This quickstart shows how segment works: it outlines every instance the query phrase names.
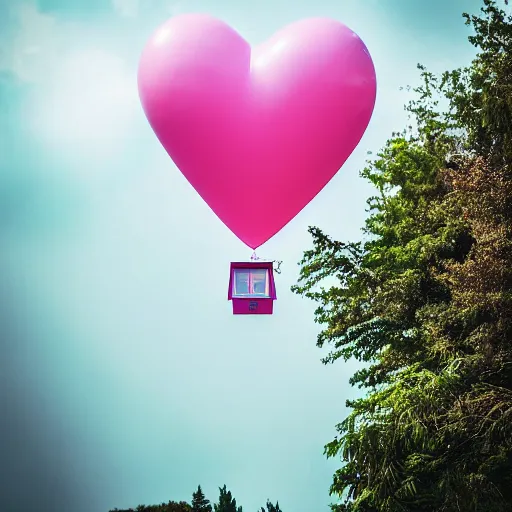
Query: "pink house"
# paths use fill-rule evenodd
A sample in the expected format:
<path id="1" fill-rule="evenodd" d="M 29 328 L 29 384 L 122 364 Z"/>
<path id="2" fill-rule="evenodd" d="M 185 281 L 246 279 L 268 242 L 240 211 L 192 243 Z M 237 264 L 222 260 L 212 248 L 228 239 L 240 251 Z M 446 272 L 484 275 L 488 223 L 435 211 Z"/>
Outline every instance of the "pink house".
<path id="1" fill-rule="evenodd" d="M 273 314 L 273 301 L 277 299 L 273 271 L 273 262 L 235 262 L 231 263 L 228 299 L 232 301 L 233 305 L 233 314 Z"/>

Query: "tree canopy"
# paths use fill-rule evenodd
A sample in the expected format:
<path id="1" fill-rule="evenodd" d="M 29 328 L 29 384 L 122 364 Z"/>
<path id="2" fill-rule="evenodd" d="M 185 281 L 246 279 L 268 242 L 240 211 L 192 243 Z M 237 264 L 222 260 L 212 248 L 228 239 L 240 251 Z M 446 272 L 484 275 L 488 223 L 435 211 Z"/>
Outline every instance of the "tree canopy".
<path id="1" fill-rule="evenodd" d="M 218 503 L 214 504 L 214 512 L 242 512 L 242 506 L 237 507 L 236 500 L 232 495 L 232 493 L 226 489 L 226 484 L 221 488 L 219 488 L 220 493 Z"/>
<path id="2" fill-rule="evenodd" d="M 463 15 L 473 32 L 468 41 L 478 49 L 472 65 L 436 76 L 420 65 L 422 85 L 416 89 L 416 99 L 407 107 L 417 127 L 395 134 L 360 174 L 375 186 L 376 195 L 368 199 L 368 216 L 360 243 L 335 241 L 316 226 L 310 228 L 314 248 L 305 251 L 295 292 L 318 302 L 314 320 L 323 326 L 316 345 L 332 347 L 323 363 L 354 358 L 365 364 L 349 381 L 364 390 L 364 397 L 346 402 L 351 413 L 337 426 L 338 436 L 324 447 L 328 457 L 341 457 L 342 467 L 334 475 L 330 493 L 340 498 L 332 510 L 358 512 L 430 511 L 503 512 L 512 510 L 512 83 L 512 20 L 494 0 L 484 0 L 480 15 Z M 322 287 L 325 278 L 336 278 L 336 285 Z"/>
<path id="3" fill-rule="evenodd" d="M 135 509 L 131 508 L 122 510 L 117 508 L 110 510 L 110 512 L 212 512 L 212 506 L 210 502 L 206 497 L 200 485 L 192 495 L 192 500 L 191 504 L 184 501 L 177 502 L 171 501 L 157 505 L 138 505 Z M 242 512 L 242 506 L 237 506 L 236 500 L 225 485 L 219 488 L 219 497 L 217 503 L 214 504 L 213 508 L 215 512 Z M 282 512 L 277 501 L 275 506 L 268 500 L 266 501 L 267 512 Z M 261 511 L 266 512 L 262 506 Z"/>
<path id="4" fill-rule="evenodd" d="M 268 499 L 266 505 L 266 511 L 264 507 L 261 507 L 261 511 L 259 512 L 282 512 L 279 506 L 279 504 L 277 501 L 275 507 Z"/>
<path id="5" fill-rule="evenodd" d="M 192 502 L 192 512 L 212 512 L 212 507 L 209 500 L 207 499 L 202 490 L 199 484 L 197 491 L 193 493 Z"/>

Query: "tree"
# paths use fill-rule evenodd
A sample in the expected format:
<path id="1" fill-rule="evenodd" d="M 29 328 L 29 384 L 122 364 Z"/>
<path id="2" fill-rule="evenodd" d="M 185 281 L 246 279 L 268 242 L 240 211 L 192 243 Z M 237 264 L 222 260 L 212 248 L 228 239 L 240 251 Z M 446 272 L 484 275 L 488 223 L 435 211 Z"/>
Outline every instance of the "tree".
<path id="1" fill-rule="evenodd" d="M 481 16 L 463 15 L 476 32 L 469 40 L 480 50 L 470 68 L 448 72 L 437 78 L 422 67 L 423 86 L 417 89 L 418 99 L 407 107 L 417 122 L 417 130 L 394 135 L 361 175 L 373 183 L 378 193 L 368 200 L 370 214 L 364 228 L 365 240 L 357 243 L 345 243 L 333 240 L 317 228 L 310 228 L 314 247 L 303 254 L 299 282 L 292 290 L 318 302 L 316 321 L 325 326 L 317 340 L 319 347 L 329 343 L 333 348 L 323 363 L 354 357 L 366 364 L 349 381 L 367 391 L 363 398 L 346 402 L 352 413 L 337 426 L 338 436 L 324 448 L 328 457 L 339 456 L 344 464 L 334 475 L 331 493 L 343 499 L 332 510 L 357 512 L 432 511 L 504 512 L 512 510 L 512 275 L 512 21 L 494 1 L 484 0 Z M 337 284 L 326 289 L 319 287 L 326 277 L 337 277 Z M 449 106 L 444 112 L 437 109 L 439 97 L 448 100 Z"/>
<path id="2" fill-rule="evenodd" d="M 219 499 L 218 503 L 214 504 L 214 512 L 242 512 L 242 508 L 240 505 L 237 509 L 236 500 L 232 496 L 231 491 L 227 491 L 225 484 L 222 488 L 219 488 L 220 493 L 219 495 Z"/>
<path id="3" fill-rule="evenodd" d="M 109 512 L 192 512 L 192 507 L 187 502 L 183 501 L 178 502 L 174 501 L 170 501 L 167 503 L 163 503 L 159 505 L 138 505 L 135 509 L 131 509 L 133 508 L 121 510 L 116 508 Z"/>
<path id="4" fill-rule="evenodd" d="M 266 505 L 267 510 L 265 511 L 265 510 L 262 506 L 261 508 L 261 512 L 278 512 L 282 512 L 279 506 L 278 502 L 277 501 L 275 507 L 268 499 Z"/>
<path id="5" fill-rule="evenodd" d="M 193 493 L 192 504 L 192 512 L 212 512 L 212 507 L 209 500 L 205 496 L 199 484 L 197 491 Z"/>
<path id="6" fill-rule="evenodd" d="M 112 512 L 212 512 L 212 507 L 209 500 L 205 496 L 200 485 L 197 490 L 192 494 L 192 505 L 183 501 L 179 502 L 171 501 L 157 505 L 140 505 L 134 510 L 133 508 L 122 510 L 116 508 L 109 511 Z M 242 512 L 242 506 L 237 506 L 236 501 L 233 497 L 230 491 L 226 490 L 226 484 L 221 488 L 219 488 L 220 494 L 218 503 L 214 505 L 215 512 Z M 267 512 L 282 512 L 277 501 L 275 506 L 267 499 Z M 263 508 L 261 510 L 265 512 Z"/>
<path id="7" fill-rule="evenodd" d="M 170 501 L 166 504 L 162 504 L 159 508 L 154 509 L 154 512 L 192 512 L 192 509 L 189 503 L 182 501 L 178 502 Z"/>

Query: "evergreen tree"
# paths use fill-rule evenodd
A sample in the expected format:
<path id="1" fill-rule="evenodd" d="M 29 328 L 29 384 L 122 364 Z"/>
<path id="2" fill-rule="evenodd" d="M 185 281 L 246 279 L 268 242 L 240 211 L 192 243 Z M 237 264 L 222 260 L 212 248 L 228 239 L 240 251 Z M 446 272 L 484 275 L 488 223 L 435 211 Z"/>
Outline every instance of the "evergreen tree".
<path id="1" fill-rule="evenodd" d="M 159 505 L 138 505 L 134 510 L 133 508 L 121 510 L 117 508 L 111 510 L 110 512 L 192 512 L 192 508 L 187 502 L 183 501 L 178 502 L 174 501 L 170 501 L 167 503 L 163 503 Z"/>
<path id="2" fill-rule="evenodd" d="M 266 505 L 267 510 L 265 511 L 265 510 L 262 506 L 260 512 L 278 512 L 282 512 L 279 506 L 279 504 L 277 501 L 275 507 L 268 499 Z"/>
<path id="3" fill-rule="evenodd" d="M 197 491 L 193 493 L 192 502 L 192 512 L 212 512 L 212 507 L 209 500 L 205 496 L 199 484 Z"/>
<path id="4" fill-rule="evenodd" d="M 237 509 L 236 500 L 232 496 L 231 491 L 227 491 L 225 484 L 222 488 L 219 488 L 220 493 L 219 495 L 219 499 L 218 503 L 214 504 L 214 512 L 242 512 L 242 508 L 240 505 Z"/>
<path id="5" fill-rule="evenodd" d="M 339 456 L 344 464 L 335 474 L 330 492 L 344 500 L 332 510 L 358 512 L 430 511 L 505 512 L 512 510 L 512 19 L 493 0 L 485 0 L 481 16 L 464 16 L 475 32 L 470 41 L 479 51 L 471 66 L 436 77 L 421 67 L 424 85 L 417 89 L 418 99 L 408 107 L 417 122 L 417 130 L 393 135 L 379 155 L 361 174 L 375 185 L 376 195 L 368 200 L 369 212 L 362 243 L 345 243 L 333 240 L 317 228 L 310 228 L 314 246 L 304 254 L 299 281 L 294 291 L 319 302 L 315 320 L 326 326 L 318 336 L 318 346 L 330 344 L 333 349 L 323 362 L 354 358 L 366 363 L 349 381 L 367 390 L 366 397 L 346 402 L 352 413 L 337 426 L 339 435 L 325 447 L 328 457 Z M 338 283 L 330 288 L 317 288 L 327 276 L 337 278 Z M 438 99 L 449 101 L 445 112 L 437 109 Z"/>

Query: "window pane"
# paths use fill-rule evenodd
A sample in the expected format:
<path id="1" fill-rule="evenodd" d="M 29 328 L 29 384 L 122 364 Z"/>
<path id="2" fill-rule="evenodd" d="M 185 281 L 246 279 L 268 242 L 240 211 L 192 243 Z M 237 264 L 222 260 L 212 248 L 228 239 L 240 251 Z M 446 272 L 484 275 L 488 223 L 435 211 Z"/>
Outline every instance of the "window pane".
<path id="1" fill-rule="evenodd" d="M 234 293 L 237 295 L 244 295 L 249 294 L 249 272 L 242 270 L 235 270 L 235 288 Z"/>
<path id="2" fill-rule="evenodd" d="M 237 296 L 252 297 L 269 297 L 269 275 L 267 269 L 234 269 L 234 284 L 233 295 Z"/>
<path id="3" fill-rule="evenodd" d="M 253 288 L 252 291 L 254 294 L 261 295 L 266 295 L 267 281 L 267 275 L 268 273 L 266 269 L 255 269 L 251 271 Z"/>

